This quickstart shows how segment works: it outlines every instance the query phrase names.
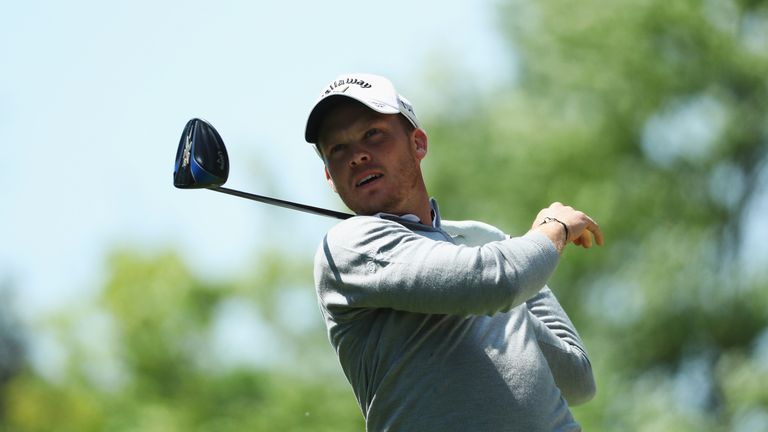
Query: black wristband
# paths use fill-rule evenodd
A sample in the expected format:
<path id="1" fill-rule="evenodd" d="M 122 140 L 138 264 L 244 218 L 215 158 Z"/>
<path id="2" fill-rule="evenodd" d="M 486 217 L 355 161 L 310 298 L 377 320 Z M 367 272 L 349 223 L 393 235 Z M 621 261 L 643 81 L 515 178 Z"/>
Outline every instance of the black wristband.
<path id="1" fill-rule="evenodd" d="M 565 232 L 565 242 L 567 243 L 569 239 L 569 231 L 567 225 L 563 222 L 555 218 L 549 217 L 545 217 L 540 225 L 542 225 L 552 221 L 560 223 L 563 227 Z"/>

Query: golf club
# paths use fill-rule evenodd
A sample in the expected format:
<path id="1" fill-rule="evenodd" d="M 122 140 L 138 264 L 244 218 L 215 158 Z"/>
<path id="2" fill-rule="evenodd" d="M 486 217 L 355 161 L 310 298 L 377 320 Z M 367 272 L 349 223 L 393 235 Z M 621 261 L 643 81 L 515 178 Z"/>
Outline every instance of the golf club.
<path id="1" fill-rule="evenodd" d="M 264 203 L 318 215 L 340 219 L 347 219 L 354 215 L 273 198 L 221 187 L 227 180 L 229 172 L 229 163 L 228 154 L 220 135 L 208 122 L 194 117 L 185 126 L 181 136 L 176 155 L 174 169 L 174 186 L 181 189 L 195 189 L 202 188 Z"/>

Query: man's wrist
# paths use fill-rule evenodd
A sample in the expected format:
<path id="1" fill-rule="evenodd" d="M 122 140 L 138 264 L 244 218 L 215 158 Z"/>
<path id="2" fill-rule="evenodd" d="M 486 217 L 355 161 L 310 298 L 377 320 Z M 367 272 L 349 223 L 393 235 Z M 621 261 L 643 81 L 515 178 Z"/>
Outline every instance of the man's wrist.
<path id="1" fill-rule="evenodd" d="M 560 224 L 564 230 L 565 238 L 565 243 L 567 243 L 569 239 L 569 230 L 566 224 L 558 219 L 553 217 L 545 217 L 541 223 L 538 225 L 543 225 L 548 223 L 555 222 Z"/>
<path id="2" fill-rule="evenodd" d="M 564 235 L 564 231 L 561 225 L 557 223 L 543 223 L 533 227 L 532 230 L 540 233 L 547 237 L 551 242 L 554 246 L 560 255 L 566 244 L 566 241 Z"/>

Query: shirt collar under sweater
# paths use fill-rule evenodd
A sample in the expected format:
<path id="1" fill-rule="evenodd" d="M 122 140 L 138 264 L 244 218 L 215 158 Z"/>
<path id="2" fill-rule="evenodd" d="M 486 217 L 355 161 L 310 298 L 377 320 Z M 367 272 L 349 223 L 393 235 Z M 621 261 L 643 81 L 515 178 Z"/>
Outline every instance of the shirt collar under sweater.
<path id="1" fill-rule="evenodd" d="M 372 215 L 375 217 L 397 221 L 403 221 L 423 225 L 417 216 L 412 214 L 397 215 L 381 212 Z M 431 226 L 438 229 L 440 228 L 441 220 L 438 206 L 436 201 L 434 198 L 430 198 L 430 204 L 432 217 Z"/>

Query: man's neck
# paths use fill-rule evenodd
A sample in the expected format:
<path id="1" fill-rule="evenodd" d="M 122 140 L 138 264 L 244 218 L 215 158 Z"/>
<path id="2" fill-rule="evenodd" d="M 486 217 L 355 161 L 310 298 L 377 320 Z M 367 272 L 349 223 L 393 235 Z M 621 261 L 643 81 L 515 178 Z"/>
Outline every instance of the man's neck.
<path id="1" fill-rule="evenodd" d="M 432 226 L 433 218 L 433 213 L 432 208 L 428 194 L 422 180 L 416 196 L 418 196 L 416 207 L 412 213 L 417 216 L 422 224 Z"/>

